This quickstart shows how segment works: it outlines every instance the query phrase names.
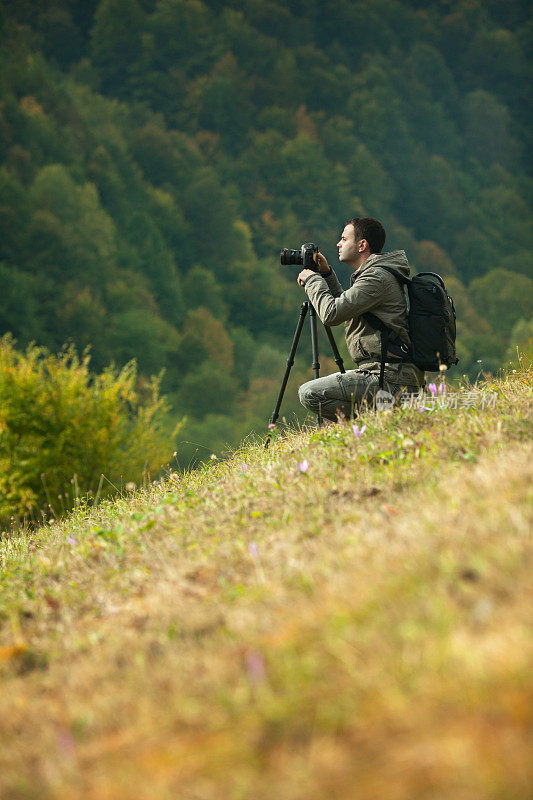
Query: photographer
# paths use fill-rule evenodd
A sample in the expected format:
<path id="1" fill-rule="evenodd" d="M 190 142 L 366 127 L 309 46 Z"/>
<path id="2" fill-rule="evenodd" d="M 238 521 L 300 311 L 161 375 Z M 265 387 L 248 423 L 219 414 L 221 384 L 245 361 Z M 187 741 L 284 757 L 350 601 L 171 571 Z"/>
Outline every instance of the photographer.
<path id="1" fill-rule="evenodd" d="M 345 323 L 345 333 L 348 350 L 358 368 L 309 381 L 299 388 L 300 402 L 312 412 L 334 421 L 340 416 L 351 418 L 364 403 L 372 406 L 379 387 L 381 352 L 381 333 L 364 318 L 365 312 L 370 312 L 380 319 L 393 333 L 398 341 L 408 344 L 407 309 L 405 292 L 399 281 L 379 264 L 392 268 L 405 276 L 409 276 L 409 266 L 403 249 L 381 254 L 386 237 L 385 230 L 379 221 L 371 218 L 355 218 L 347 222 L 337 246 L 340 260 L 354 269 L 348 290 L 343 291 L 337 277 L 322 254 L 317 252 L 315 260 L 319 272 L 304 268 L 297 277 L 299 285 L 303 286 L 323 325 L 332 326 Z M 424 384 L 424 373 L 413 364 L 395 360 L 391 354 L 391 360 L 386 362 L 384 373 L 384 388 L 395 397 L 402 391 L 417 392 Z"/>

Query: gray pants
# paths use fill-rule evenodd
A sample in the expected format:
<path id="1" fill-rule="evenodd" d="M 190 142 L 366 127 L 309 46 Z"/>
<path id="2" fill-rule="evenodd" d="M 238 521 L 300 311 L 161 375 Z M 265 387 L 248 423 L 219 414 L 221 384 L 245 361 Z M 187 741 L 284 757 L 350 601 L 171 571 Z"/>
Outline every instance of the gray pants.
<path id="1" fill-rule="evenodd" d="M 335 421 L 340 417 L 348 419 L 357 415 L 358 410 L 365 406 L 373 407 L 375 395 L 378 390 L 379 375 L 363 370 L 349 370 L 345 373 L 337 373 L 312 380 L 299 387 L 299 399 L 303 406 L 315 414 L 320 413 L 324 418 Z M 404 387 L 384 381 L 384 388 L 396 397 L 403 391 Z"/>

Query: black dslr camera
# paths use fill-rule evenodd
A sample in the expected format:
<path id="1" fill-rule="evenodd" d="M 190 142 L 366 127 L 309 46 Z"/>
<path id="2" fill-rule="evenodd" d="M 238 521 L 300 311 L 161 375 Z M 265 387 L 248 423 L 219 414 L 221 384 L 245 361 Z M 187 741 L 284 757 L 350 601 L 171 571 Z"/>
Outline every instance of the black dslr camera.
<path id="1" fill-rule="evenodd" d="M 284 248 L 280 254 L 280 262 L 282 266 L 293 265 L 299 265 L 303 267 L 317 271 L 318 267 L 313 256 L 319 252 L 319 246 L 312 243 L 304 243 L 300 250 L 290 249 Z"/>

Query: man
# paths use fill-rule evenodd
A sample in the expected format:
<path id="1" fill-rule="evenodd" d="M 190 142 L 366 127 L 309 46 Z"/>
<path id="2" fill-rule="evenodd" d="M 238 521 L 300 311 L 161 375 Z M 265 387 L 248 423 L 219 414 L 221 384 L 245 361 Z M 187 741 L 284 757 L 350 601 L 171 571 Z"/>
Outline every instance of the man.
<path id="1" fill-rule="evenodd" d="M 371 218 L 355 218 L 347 222 L 337 246 L 340 261 L 354 268 L 348 289 L 344 292 L 335 274 L 322 254 L 317 254 L 316 261 L 319 273 L 308 269 L 301 271 L 296 280 L 304 288 L 321 321 L 328 327 L 344 323 L 348 350 L 358 368 L 316 379 L 303 384 L 299 390 L 300 402 L 312 412 L 334 421 L 340 416 L 351 417 L 366 403 L 371 406 L 378 390 L 381 356 L 381 333 L 363 317 L 367 311 L 379 318 L 396 337 L 396 342 L 409 344 L 406 295 L 400 281 L 378 264 L 382 264 L 392 268 L 405 276 L 409 276 L 409 266 L 403 249 L 381 254 L 386 237 L 385 230 L 379 221 Z M 416 392 L 424 385 L 424 373 L 413 364 L 399 361 L 389 352 L 384 372 L 384 389 L 396 396 L 403 391 Z"/>

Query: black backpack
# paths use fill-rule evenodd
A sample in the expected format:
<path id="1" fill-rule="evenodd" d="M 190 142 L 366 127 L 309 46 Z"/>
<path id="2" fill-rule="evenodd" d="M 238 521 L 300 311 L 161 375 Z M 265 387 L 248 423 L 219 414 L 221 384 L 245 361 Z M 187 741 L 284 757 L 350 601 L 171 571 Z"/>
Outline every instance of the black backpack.
<path id="1" fill-rule="evenodd" d="M 368 312 L 363 315 L 370 324 L 381 332 L 381 349 L 380 388 L 383 389 L 384 363 L 402 361 L 413 363 L 424 371 L 438 371 L 441 365 L 449 367 L 458 363 L 455 346 L 456 332 L 456 314 L 452 298 L 448 295 L 443 280 L 438 274 L 431 272 L 420 273 L 411 278 L 406 277 L 392 268 L 376 264 L 396 277 L 402 286 L 407 286 L 409 304 L 408 311 L 408 330 L 411 343 L 409 347 L 375 315 Z"/>

